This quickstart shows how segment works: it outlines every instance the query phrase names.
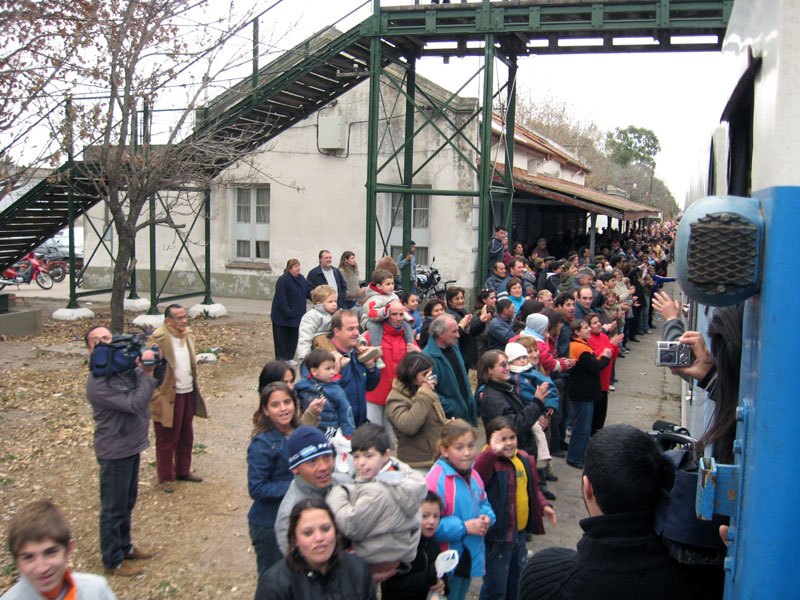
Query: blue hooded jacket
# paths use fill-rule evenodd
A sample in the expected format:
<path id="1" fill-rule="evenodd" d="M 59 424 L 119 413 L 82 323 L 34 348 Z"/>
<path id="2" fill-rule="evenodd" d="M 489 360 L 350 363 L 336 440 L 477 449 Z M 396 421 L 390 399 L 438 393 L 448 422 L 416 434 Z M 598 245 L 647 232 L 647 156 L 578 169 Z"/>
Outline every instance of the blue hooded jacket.
<path id="1" fill-rule="evenodd" d="M 313 378 L 309 375 L 303 377 L 295 384 L 294 389 L 301 401 L 301 408 L 305 412 L 312 400 L 320 396 L 325 396 L 326 402 L 320 416 L 319 429 L 335 427 L 341 427 L 343 435 L 349 437 L 355 428 L 352 409 L 348 399 L 338 380 L 330 382 L 323 382 Z"/>

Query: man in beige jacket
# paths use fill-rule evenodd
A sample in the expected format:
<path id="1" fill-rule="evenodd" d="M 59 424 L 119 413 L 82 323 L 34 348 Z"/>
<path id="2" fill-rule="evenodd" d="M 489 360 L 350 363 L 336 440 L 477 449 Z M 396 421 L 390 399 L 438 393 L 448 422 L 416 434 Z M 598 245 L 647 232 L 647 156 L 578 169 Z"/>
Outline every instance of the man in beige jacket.
<path id="1" fill-rule="evenodd" d="M 207 417 L 206 407 L 199 390 L 195 354 L 194 337 L 189 328 L 186 309 L 175 303 L 166 308 L 164 324 L 152 334 L 150 341 L 158 345 L 167 362 L 163 382 L 154 392 L 150 407 L 155 431 L 157 472 L 159 484 L 166 493 L 172 493 L 175 479 L 199 483 L 202 478 L 190 472 L 193 443 L 193 416 Z"/>

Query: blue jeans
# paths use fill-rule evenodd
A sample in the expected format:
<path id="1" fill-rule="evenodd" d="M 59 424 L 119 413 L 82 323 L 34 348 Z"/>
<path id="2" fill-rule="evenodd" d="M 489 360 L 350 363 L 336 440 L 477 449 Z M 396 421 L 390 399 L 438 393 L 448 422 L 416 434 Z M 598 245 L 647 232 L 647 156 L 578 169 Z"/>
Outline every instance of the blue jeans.
<path id="1" fill-rule="evenodd" d="M 486 573 L 483 579 L 479 600 L 517 600 L 519 591 L 519 582 L 527 554 L 524 532 L 516 532 L 514 542 L 486 542 Z"/>
<path id="2" fill-rule="evenodd" d="M 343 303 L 342 308 L 345 309 L 352 309 L 357 305 L 357 301 L 352 301 L 344 300 Z"/>
<path id="3" fill-rule="evenodd" d="M 101 501 L 100 524 L 100 540 L 102 561 L 105 568 L 115 568 L 121 564 L 126 554 L 132 551 L 131 534 L 131 514 L 136 502 L 138 491 L 138 477 L 140 461 L 140 454 L 121 459 L 97 459 L 100 466 L 100 493 Z"/>
<path id="4" fill-rule="evenodd" d="M 249 531 L 252 543 L 256 553 L 258 578 L 272 566 L 280 561 L 283 557 L 278 546 L 274 528 L 267 527 L 263 527 L 249 523 Z"/>
<path id="5" fill-rule="evenodd" d="M 467 578 L 457 577 L 453 576 L 449 581 L 448 584 L 450 592 L 447 596 L 448 600 L 465 600 L 472 579 Z"/>
<path id="6" fill-rule="evenodd" d="M 574 418 L 574 423 L 571 435 L 566 460 L 572 463 L 579 464 L 583 463 L 586 447 L 590 436 L 594 405 L 593 402 L 578 402 L 572 401 L 572 410 Z"/>

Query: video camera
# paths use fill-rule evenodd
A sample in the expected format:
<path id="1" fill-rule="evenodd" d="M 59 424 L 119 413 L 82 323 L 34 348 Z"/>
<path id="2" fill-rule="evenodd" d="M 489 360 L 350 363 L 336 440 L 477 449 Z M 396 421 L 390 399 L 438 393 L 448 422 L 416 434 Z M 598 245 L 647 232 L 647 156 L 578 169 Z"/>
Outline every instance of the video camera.
<path id="1" fill-rule="evenodd" d="M 146 333 L 142 334 L 119 334 L 114 336 L 110 343 L 98 342 L 91 355 L 89 363 L 90 371 L 96 376 L 103 376 L 110 377 L 111 375 L 131 370 L 137 366 L 136 359 L 141 359 L 141 365 L 147 367 L 164 364 L 165 360 L 161 355 L 158 345 L 146 346 Z M 156 354 L 154 358 L 144 359 L 142 354 L 149 350 Z"/>

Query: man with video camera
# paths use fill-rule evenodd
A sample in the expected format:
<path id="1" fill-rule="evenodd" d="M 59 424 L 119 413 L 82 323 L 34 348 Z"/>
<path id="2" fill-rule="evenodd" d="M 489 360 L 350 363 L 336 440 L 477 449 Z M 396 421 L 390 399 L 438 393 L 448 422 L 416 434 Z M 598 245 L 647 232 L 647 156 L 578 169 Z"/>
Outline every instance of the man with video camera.
<path id="1" fill-rule="evenodd" d="M 95 423 L 94 443 L 97 460 L 100 465 L 100 540 L 102 559 L 106 575 L 133 576 L 141 574 L 142 570 L 129 561 L 150 558 L 152 554 L 134 547 L 131 541 L 131 514 L 137 498 L 140 452 L 149 446 L 148 433 L 150 414 L 149 404 L 153 393 L 159 382 L 154 376 L 158 355 L 150 348 L 141 353 L 141 345 L 128 340 L 115 344 L 110 330 L 102 325 L 89 330 L 84 337 L 90 356 L 90 372 L 87 382 L 87 397 L 92 406 Z"/>

